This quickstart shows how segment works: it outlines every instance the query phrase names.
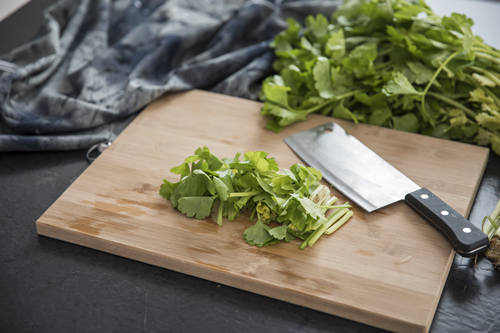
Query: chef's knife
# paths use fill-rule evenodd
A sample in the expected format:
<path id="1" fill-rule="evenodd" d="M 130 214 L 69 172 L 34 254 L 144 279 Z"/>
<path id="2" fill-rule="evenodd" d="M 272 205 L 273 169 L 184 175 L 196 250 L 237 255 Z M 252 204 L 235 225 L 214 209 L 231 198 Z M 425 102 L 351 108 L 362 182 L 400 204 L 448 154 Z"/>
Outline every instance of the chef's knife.
<path id="1" fill-rule="evenodd" d="M 340 125 L 331 122 L 309 130 L 297 133 L 285 138 L 286 144 L 306 163 L 322 172 L 324 179 L 349 198 L 368 212 L 371 212 L 404 199 L 408 205 L 430 222 L 446 237 L 457 252 L 464 256 L 472 256 L 488 248 L 488 240 L 487 236 L 452 208 L 427 189 L 420 187 L 362 143 L 353 136 L 348 134 Z"/>

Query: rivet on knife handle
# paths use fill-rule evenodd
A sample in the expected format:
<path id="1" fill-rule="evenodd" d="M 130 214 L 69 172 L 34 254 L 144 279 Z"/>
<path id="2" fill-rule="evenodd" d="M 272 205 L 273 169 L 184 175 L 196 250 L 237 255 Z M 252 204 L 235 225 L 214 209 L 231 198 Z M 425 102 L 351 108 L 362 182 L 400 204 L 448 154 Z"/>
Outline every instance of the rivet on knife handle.
<path id="1" fill-rule="evenodd" d="M 487 236 L 478 228 L 471 223 L 460 214 L 426 188 L 422 188 L 418 190 L 410 193 L 405 196 L 405 200 L 407 204 L 433 224 L 449 241 L 458 254 L 465 256 L 472 256 L 486 249 L 489 242 Z"/>

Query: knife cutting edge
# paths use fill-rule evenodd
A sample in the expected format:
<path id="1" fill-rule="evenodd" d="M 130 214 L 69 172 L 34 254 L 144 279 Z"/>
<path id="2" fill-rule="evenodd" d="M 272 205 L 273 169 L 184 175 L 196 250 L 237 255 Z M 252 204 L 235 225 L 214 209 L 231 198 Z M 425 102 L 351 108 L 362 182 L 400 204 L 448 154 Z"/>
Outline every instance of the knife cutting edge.
<path id="1" fill-rule="evenodd" d="M 489 244 L 487 236 L 475 226 L 429 190 L 418 185 L 366 146 L 356 138 L 348 133 L 338 124 L 331 122 L 314 128 L 294 134 L 284 139 L 285 143 L 306 163 L 322 172 L 325 180 L 369 213 L 396 202 L 403 200 L 412 208 L 438 229 L 448 240 L 456 252 L 464 256 L 472 256 L 485 250 Z"/>

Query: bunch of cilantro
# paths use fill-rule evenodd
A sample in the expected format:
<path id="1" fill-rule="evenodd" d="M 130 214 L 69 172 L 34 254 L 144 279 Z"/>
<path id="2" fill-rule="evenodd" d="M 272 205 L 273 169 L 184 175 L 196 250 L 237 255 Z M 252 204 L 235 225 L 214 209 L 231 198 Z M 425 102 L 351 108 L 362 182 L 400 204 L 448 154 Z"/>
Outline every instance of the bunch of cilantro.
<path id="1" fill-rule="evenodd" d="M 260 97 L 264 102 L 261 113 L 269 117 L 267 128 L 277 131 L 295 122 L 305 120 L 310 113 L 318 113 L 344 119 L 465 142 L 491 146 L 496 153 L 500 155 L 500 52 L 486 44 L 471 32 L 472 20 L 463 15 L 454 13 L 448 17 L 438 17 L 423 1 L 409 2 L 402 0 L 347 0 L 332 16 L 330 22 L 324 15 L 310 16 L 305 19 L 305 28 L 293 19 L 288 19 L 288 28 L 276 36 L 272 44 L 277 58 L 272 66 L 279 74 L 264 79 Z"/>
<path id="2" fill-rule="evenodd" d="M 223 224 L 223 218 L 233 220 L 244 211 L 250 212 L 250 219 L 256 219 L 256 223 L 245 230 L 243 237 L 249 245 L 263 246 L 273 244 L 279 241 L 289 241 L 295 238 L 303 239 L 302 247 L 311 246 L 324 234 L 331 234 L 346 222 L 353 214 L 348 203 L 334 205 L 337 199 L 326 186 L 320 184 L 321 174 L 317 169 L 296 164 L 287 169 L 280 170 L 275 160 L 262 151 L 246 152 L 241 160 L 239 152 L 231 159 L 220 159 L 211 153 L 207 147 L 196 149 L 194 155 L 187 157 L 183 163 L 171 169 L 173 173 L 180 175 L 180 179 L 176 184 L 164 179 L 160 189 L 160 195 L 171 202 L 172 206 L 187 216 L 199 219 L 204 219 L 214 214 L 218 225 Z"/>

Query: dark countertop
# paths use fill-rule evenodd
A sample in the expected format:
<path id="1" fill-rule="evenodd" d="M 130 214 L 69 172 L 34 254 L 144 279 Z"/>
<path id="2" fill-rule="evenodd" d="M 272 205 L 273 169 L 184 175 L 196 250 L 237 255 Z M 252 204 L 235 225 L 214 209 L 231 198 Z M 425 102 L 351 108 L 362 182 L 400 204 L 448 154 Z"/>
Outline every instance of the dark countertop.
<path id="1" fill-rule="evenodd" d="M 362 324 L 186 275 L 71 244 L 37 235 L 34 222 L 86 168 L 85 151 L 25 153 L 0 153 L 0 329 L 5 332 L 136 332 L 140 331 L 155 332 L 224 332 L 228 331 L 247 332 L 263 331 L 286 332 L 375 332 L 379 330 Z M 499 331 L 500 319 L 498 312 L 500 301 L 500 272 L 495 272 L 489 262 L 483 258 L 474 268 L 472 260 L 456 256 L 442 295 L 431 329 L 435 332 Z M 36 32 L 41 20 L 41 10 L 54 0 L 37 0 L 30 3 L 0 23 L 0 54 L 30 39 Z M 470 216 L 472 222 L 479 226 L 484 215 L 490 213 L 500 196 L 500 156 L 491 155 Z"/>

